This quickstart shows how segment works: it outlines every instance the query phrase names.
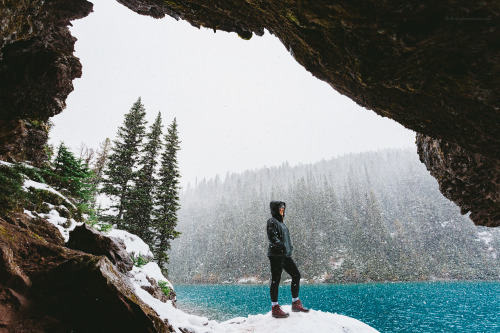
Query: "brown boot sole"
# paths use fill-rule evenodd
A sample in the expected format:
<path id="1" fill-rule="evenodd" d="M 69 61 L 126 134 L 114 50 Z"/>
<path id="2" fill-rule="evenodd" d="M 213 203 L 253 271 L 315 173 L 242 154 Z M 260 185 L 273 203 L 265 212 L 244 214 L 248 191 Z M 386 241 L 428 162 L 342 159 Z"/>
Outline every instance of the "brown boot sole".
<path id="1" fill-rule="evenodd" d="M 289 314 L 287 314 L 283 316 L 277 315 L 272 315 L 272 317 L 280 319 L 281 318 L 285 318 L 289 317 Z"/>

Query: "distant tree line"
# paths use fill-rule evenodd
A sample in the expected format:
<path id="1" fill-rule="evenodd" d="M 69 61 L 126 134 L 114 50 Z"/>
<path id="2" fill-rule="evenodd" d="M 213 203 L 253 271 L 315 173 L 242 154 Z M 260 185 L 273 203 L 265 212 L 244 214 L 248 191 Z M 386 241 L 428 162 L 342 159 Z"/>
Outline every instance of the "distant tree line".
<path id="1" fill-rule="evenodd" d="M 419 161 L 415 152 L 408 150 L 388 150 L 379 152 L 350 155 L 309 165 L 291 167 L 286 163 L 281 166 L 236 174 L 228 174 L 223 182 L 219 177 L 198 183 L 182 192 L 178 227 L 184 236 L 173 242 L 169 267 L 170 277 L 173 282 L 192 282 L 209 283 L 234 282 L 243 277 L 256 277 L 263 280 L 269 279 L 269 263 L 266 257 L 267 241 L 265 226 L 269 215 L 269 200 L 284 200 L 287 204 L 285 224 L 289 227 L 294 247 L 294 257 L 305 279 L 320 279 L 327 282 L 399 281 L 441 279 L 498 279 L 500 272 L 497 255 L 500 250 L 500 230 L 474 226 L 470 219 L 459 214 L 459 208 L 442 196 L 435 181 Z"/>
<path id="2" fill-rule="evenodd" d="M 164 273 L 168 274 L 166 266 L 169 260 L 167 252 L 170 248 L 170 242 L 181 234 L 175 230 L 177 223 L 177 212 L 179 208 L 179 174 L 177 162 L 177 152 L 180 148 L 176 119 L 174 118 L 162 140 L 162 121 L 160 112 L 146 134 L 145 108 L 139 97 L 125 116 L 123 125 L 118 129 L 117 136 L 112 144 L 108 138 L 100 145 L 100 149 L 96 151 L 83 145 L 80 148 L 80 158 L 76 158 L 62 142 L 58 148 L 53 169 L 54 174 L 58 175 L 60 187 L 67 189 L 88 207 L 87 212 L 91 220 L 103 221 L 107 224 L 97 223 L 101 225 L 101 229 L 105 229 L 112 224 L 139 236 L 152 248 L 154 258 Z M 97 200 L 101 194 L 105 195 L 106 200 Z M 48 146 L 48 150 L 51 154 L 53 149 Z"/>

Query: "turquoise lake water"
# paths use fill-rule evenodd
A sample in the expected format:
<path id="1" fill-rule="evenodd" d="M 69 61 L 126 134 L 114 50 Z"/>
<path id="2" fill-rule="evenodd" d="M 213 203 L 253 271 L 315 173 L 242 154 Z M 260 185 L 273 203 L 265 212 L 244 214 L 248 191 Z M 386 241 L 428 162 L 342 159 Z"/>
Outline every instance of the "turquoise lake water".
<path id="1" fill-rule="evenodd" d="M 500 282 L 421 282 L 417 283 L 385 283 L 330 285 L 301 285 L 300 296 L 305 306 L 317 310 L 345 315 L 362 321 L 382 332 L 398 332 L 429 333 L 433 332 L 468 333 L 480 332 L 489 333 L 500 333 Z M 265 313 L 270 311 L 269 286 L 265 285 L 175 285 L 179 307 L 187 312 L 205 316 L 211 319 L 222 321 L 241 316 L 245 317 L 251 314 Z M 290 285 L 280 286 L 279 297 L 280 304 L 291 304 Z"/>

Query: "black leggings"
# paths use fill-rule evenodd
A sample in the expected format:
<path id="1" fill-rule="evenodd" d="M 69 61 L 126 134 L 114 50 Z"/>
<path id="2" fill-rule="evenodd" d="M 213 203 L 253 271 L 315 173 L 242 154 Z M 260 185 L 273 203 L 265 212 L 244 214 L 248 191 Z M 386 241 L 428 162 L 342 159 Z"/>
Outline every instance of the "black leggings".
<path id="1" fill-rule="evenodd" d="M 291 257 L 274 257 L 269 257 L 271 269 L 271 273 L 272 277 L 271 279 L 270 294 L 272 302 L 278 302 L 278 297 L 279 285 L 283 269 L 290 275 L 292 279 L 291 288 L 292 297 L 297 298 L 299 294 L 300 282 L 301 275 L 295 263 Z"/>

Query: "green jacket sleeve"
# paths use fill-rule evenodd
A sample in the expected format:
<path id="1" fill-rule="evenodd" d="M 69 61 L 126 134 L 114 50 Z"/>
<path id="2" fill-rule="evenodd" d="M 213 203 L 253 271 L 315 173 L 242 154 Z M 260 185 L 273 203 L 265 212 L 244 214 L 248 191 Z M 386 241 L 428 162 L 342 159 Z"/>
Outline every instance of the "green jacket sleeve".
<path id="1" fill-rule="evenodd" d="M 282 240 L 279 232 L 279 228 L 277 224 L 278 222 L 271 218 L 271 219 L 268 220 L 267 225 L 267 233 L 269 241 L 271 246 L 280 252 L 285 252 L 286 248 Z"/>

